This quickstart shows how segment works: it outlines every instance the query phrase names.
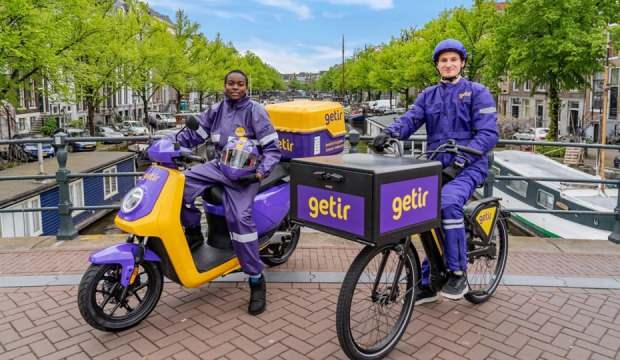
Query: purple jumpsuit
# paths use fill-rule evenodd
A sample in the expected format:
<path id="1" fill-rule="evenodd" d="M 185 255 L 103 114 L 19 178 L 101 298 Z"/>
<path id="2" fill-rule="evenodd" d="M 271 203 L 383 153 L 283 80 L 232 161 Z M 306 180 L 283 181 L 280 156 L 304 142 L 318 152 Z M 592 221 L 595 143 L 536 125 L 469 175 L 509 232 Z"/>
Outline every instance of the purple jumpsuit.
<path id="1" fill-rule="evenodd" d="M 260 184 L 242 185 L 227 178 L 219 168 L 218 159 L 207 163 L 193 166 L 185 172 L 186 179 L 181 217 L 182 224 L 186 227 L 196 227 L 200 225 L 201 212 L 194 205 L 195 198 L 203 193 L 209 187 L 215 185 L 223 185 L 225 217 L 234 249 L 243 271 L 250 275 L 260 274 L 264 267 L 259 255 L 257 230 L 252 216 L 252 205 Z M 179 133 L 179 143 L 185 147 L 194 147 L 203 143 L 210 137 L 219 153 L 231 137 L 244 136 L 260 145 L 261 157 L 257 170 L 266 178 L 274 166 L 279 162 L 281 155 L 278 145 L 278 136 L 263 106 L 249 99 L 249 96 L 235 101 L 227 99 L 215 105 L 200 115 L 200 128 L 195 131 L 189 130 Z"/>
<path id="2" fill-rule="evenodd" d="M 454 139 L 458 144 L 468 146 L 486 153 L 492 150 L 498 140 L 496 104 L 489 91 L 482 85 L 462 78 L 456 83 L 441 83 L 427 88 L 418 96 L 413 106 L 398 120 L 386 129 L 386 132 L 400 139 L 406 139 L 425 123 L 426 125 L 428 150 L 433 150 L 450 139 Z M 463 214 L 463 206 L 473 193 L 476 187 L 483 183 L 487 175 L 489 163 L 486 156 L 480 157 L 464 154 L 470 162 L 456 178 L 443 186 L 441 196 L 442 227 L 444 231 L 444 244 L 446 265 L 450 271 L 467 270 L 466 244 Z M 437 160 L 441 161 L 444 168 L 450 165 L 454 160 L 454 154 L 439 154 Z M 429 270 L 428 261 L 424 260 L 422 268 L 422 284 L 429 285 Z"/>

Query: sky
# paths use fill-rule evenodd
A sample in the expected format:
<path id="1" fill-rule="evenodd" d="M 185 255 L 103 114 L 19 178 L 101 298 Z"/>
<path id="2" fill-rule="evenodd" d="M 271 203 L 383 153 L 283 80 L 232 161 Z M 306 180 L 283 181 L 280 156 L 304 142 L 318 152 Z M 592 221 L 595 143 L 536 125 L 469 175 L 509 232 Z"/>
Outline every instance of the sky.
<path id="1" fill-rule="evenodd" d="M 249 50 L 257 54 L 266 62 L 282 73 L 315 72 L 324 70 L 341 61 L 341 44 L 343 34 L 345 39 L 345 56 L 350 56 L 354 50 L 372 44 L 378 44 L 389 41 L 390 37 L 399 35 L 402 28 L 421 27 L 445 9 L 461 6 L 470 6 L 473 0 L 235 0 L 147 0 L 151 7 L 174 20 L 174 15 L 177 9 L 183 9 L 191 20 L 201 25 L 199 30 L 212 40 L 218 32 L 225 41 L 230 41 L 241 53 Z"/>

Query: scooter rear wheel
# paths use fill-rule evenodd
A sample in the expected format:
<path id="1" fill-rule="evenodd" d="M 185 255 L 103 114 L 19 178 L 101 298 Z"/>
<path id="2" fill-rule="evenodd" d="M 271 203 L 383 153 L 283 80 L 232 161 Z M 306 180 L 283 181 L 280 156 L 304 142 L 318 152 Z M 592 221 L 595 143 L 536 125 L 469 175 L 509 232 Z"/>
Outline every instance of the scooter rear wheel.
<path id="1" fill-rule="evenodd" d="M 90 265 L 79 284 L 78 299 L 78 307 L 82 316 L 86 322 L 95 328 L 103 331 L 114 332 L 125 330 L 138 324 L 149 315 L 159 300 L 163 287 L 163 276 L 158 264 L 150 262 L 145 262 L 139 265 L 139 272 L 133 284 L 126 288 L 121 285 L 120 280 L 121 265 L 116 264 Z"/>
<path id="2" fill-rule="evenodd" d="M 273 267 L 283 264 L 288 261 L 288 260 L 296 248 L 299 242 L 301 227 L 297 224 L 292 224 L 287 217 L 282 223 L 278 231 L 288 232 L 289 233 L 282 241 L 282 243 L 268 244 L 260 253 L 261 260 L 266 264 Z"/>

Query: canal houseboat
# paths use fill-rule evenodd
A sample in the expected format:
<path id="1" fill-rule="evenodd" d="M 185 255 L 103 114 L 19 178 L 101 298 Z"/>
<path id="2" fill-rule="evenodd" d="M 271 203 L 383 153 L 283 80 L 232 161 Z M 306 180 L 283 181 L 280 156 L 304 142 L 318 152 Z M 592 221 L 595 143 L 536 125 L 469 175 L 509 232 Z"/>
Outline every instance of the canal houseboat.
<path id="1" fill-rule="evenodd" d="M 518 209 L 579 210 L 613 212 L 616 205 L 618 193 L 617 188 L 607 188 L 602 192 L 597 184 L 589 184 L 548 181 L 499 180 L 494 183 L 493 195 L 502 198 L 502 205 L 507 208 Z M 538 235 L 549 237 L 572 239 L 606 240 L 613 228 L 614 216 L 585 214 L 513 213 L 512 218 Z M 599 178 L 557 162 L 543 155 L 523 151 L 507 150 L 494 153 L 494 162 L 491 169 L 496 175 L 561 178 L 568 179 L 599 179 Z"/>
<path id="2" fill-rule="evenodd" d="M 125 193 L 135 185 L 135 178 L 131 176 L 121 176 L 117 177 L 88 177 L 70 180 L 69 187 L 71 200 L 74 207 L 98 205 L 106 205 L 119 203 Z M 47 182 L 40 182 L 29 180 L 2 181 L 0 187 L 0 208 L 22 209 L 59 206 L 59 188 L 55 180 L 51 179 Z M 0 237 L 15 237 L 49 235 L 57 235 L 60 219 L 58 211 L 37 211 L 30 212 L 0 213 Z M 135 153 L 127 152 L 96 152 L 88 153 L 73 153 L 68 157 L 67 168 L 74 173 L 110 173 L 135 172 Z M 112 210 L 74 210 L 72 214 L 73 222 L 78 230 L 87 226 L 109 213 Z M 0 176 L 35 175 L 39 173 L 39 164 L 35 162 L 21 165 L 0 171 Z M 52 175 L 56 173 L 58 164 L 55 158 L 44 160 L 44 171 L 48 174 Z"/>

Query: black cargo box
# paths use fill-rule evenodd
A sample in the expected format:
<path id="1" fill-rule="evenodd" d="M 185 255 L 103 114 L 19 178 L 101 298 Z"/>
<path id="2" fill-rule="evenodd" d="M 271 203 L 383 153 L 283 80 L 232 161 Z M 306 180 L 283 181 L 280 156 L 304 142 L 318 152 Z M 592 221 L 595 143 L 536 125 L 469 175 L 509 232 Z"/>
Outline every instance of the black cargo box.
<path id="1" fill-rule="evenodd" d="M 297 223 L 345 238 L 367 244 L 379 244 L 396 240 L 409 235 L 438 227 L 440 223 L 440 214 L 441 164 L 436 161 L 419 160 L 411 158 L 400 158 L 369 154 L 341 154 L 339 155 L 293 159 L 290 166 L 291 184 L 291 218 Z"/>

